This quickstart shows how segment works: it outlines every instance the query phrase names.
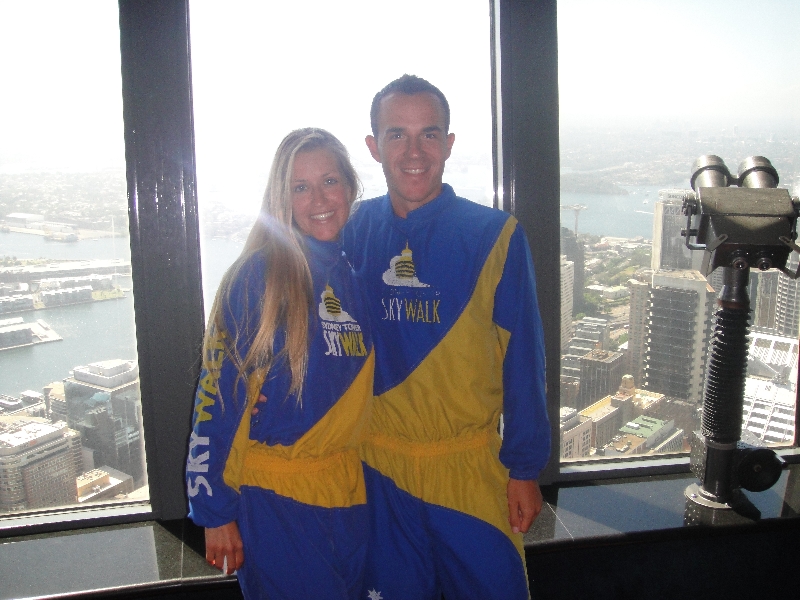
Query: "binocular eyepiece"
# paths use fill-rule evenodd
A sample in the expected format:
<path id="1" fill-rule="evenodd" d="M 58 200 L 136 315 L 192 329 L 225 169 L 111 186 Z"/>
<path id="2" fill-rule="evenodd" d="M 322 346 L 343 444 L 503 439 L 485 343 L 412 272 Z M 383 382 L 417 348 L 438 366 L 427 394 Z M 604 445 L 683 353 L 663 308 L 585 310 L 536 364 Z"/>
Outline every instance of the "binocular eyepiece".
<path id="1" fill-rule="evenodd" d="M 746 158 L 738 167 L 738 177 L 733 177 L 722 159 L 715 155 L 703 155 L 695 161 L 692 168 L 692 175 L 690 180 L 692 189 L 696 192 L 702 187 L 727 187 L 732 185 L 747 188 L 777 188 L 779 181 L 778 172 L 767 158 L 762 156 L 753 156 Z"/>
<path id="2" fill-rule="evenodd" d="M 779 178 L 778 173 L 769 160 L 762 156 L 749 156 L 739 165 L 738 176 L 734 177 L 720 156 L 710 154 L 699 157 L 694 163 L 690 180 L 693 192 L 687 192 L 684 198 L 683 212 L 687 217 L 687 227 L 681 232 L 686 238 L 686 246 L 691 250 L 705 250 L 701 271 L 706 276 L 718 267 L 730 267 L 740 270 L 755 267 L 762 271 L 777 268 L 792 278 L 797 278 L 800 272 L 786 270 L 786 263 L 791 250 L 800 250 L 796 243 L 796 224 L 800 210 L 800 200 L 790 197 L 788 190 L 778 188 Z"/>

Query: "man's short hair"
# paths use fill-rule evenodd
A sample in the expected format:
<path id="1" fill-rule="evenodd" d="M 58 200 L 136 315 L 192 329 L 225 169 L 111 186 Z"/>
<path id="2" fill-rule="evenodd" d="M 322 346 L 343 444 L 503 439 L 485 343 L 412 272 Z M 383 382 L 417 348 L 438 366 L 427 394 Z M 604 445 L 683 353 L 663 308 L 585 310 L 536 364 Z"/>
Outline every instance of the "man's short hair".
<path id="1" fill-rule="evenodd" d="M 404 75 L 388 84 L 374 96 L 371 107 L 370 112 L 371 127 L 374 137 L 378 138 L 378 114 L 381 100 L 388 95 L 392 93 L 399 93 L 409 95 L 414 95 L 422 93 L 430 93 L 436 96 L 440 100 L 444 112 L 445 122 L 445 134 L 449 134 L 450 116 L 450 110 L 448 101 L 442 92 L 435 86 L 423 78 L 414 75 L 404 74 Z"/>

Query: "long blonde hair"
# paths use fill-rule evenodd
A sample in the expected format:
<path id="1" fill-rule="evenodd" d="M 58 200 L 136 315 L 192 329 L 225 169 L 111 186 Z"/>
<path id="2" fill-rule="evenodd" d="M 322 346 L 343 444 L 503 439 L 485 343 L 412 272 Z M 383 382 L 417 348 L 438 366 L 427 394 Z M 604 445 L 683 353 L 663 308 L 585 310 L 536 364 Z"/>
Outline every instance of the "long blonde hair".
<path id="1" fill-rule="evenodd" d="M 340 172 L 349 190 L 349 204 L 353 203 L 361 189 L 360 181 L 343 144 L 329 132 L 316 128 L 304 128 L 290 132 L 280 144 L 273 160 L 259 215 L 248 236 L 241 254 L 224 275 L 215 297 L 203 343 L 203 365 L 209 372 L 218 376 L 220 361 L 213 361 L 214 351 L 222 338 L 225 355 L 236 366 L 238 377 L 246 379 L 257 370 L 266 372 L 279 361 L 286 360 L 291 374 L 290 395 L 294 394 L 300 403 L 308 362 L 309 315 L 313 303 L 313 289 L 310 269 L 303 250 L 303 240 L 293 223 L 292 204 L 292 177 L 295 157 L 298 153 L 321 149 L 329 150 L 336 158 Z M 232 287 L 250 258 L 258 254 L 264 257 L 266 271 L 265 286 L 259 305 L 261 313 L 257 329 L 253 332 L 242 331 L 239 326 L 248 322 L 248 298 L 242 298 L 243 317 L 236 323 L 237 331 L 228 331 L 223 314 L 231 312 L 231 294 Z M 278 354 L 273 353 L 276 337 L 281 329 L 285 331 L 284 345 Z M 243 342 L 247 349 L 245 356 L 241 357 L 238 349 Z"/>

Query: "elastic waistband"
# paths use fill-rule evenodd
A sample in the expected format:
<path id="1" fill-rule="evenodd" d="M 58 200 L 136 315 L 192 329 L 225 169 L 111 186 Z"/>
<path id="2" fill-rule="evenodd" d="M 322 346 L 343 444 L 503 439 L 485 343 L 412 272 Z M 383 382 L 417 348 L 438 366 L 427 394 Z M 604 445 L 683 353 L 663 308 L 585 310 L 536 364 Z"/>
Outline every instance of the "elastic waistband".
<path id="1" fill-rule="evenodd" d="M 406 441 L 395 437 L 373 433 L 367 438 L 366 443 L 376 447 L 387 449 L 414 457 L 430 457 L 455 453 L 487 446 L 492 438 L 490 430 L 482 430 L 478 432 L 438 441 L 418 442 Z"/>
<path id="2" fill-rule="evenodd" d="M 325 470 L 345 462 L 361 463 L 356 449 L 349 449 L 321 457 L 285 458 L 276 454 L 275 450 L 264 444 L 255 444 L 248 449 L 244 462 L 244 470 L 263 471 L 275 473 L 313 473 Z"/>

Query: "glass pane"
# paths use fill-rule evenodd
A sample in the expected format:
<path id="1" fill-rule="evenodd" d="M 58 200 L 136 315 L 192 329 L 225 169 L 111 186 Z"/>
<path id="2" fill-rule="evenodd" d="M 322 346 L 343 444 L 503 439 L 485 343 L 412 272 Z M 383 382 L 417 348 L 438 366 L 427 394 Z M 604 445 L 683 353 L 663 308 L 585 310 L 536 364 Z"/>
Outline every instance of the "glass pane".
<path id="1" fill-rule="evenodd" d="M 118 15 L 116 4 L 100 0 L 75 3 L 52 2 L 0 2 L 0 50 L 4 57 L 4 92 L 0 97 L 0 374 L 0 513 L 128 500 L 148 500 L 134 320 L 127 211 L 120 72 Z"/>
<path id="2" fill-rule="evenodd" d="M 687 451 L 690 432 L 698 429 L 716 297 L 722 282 L 721 268 L 706 277 L 700 273 L 702 252 L 689 252 L 679 231 L 686 227 L 681 205 L 695 159 L 704 154 L 720 155 L 734 174 L 742 159 L 756 154 L 769 158 L 779 173 L 781 187 L 800 193 L 800 105 L 797 101 L 800 52 L 796 32 L 779 25 L 800 20 L 800 3 L 772 1 L 755 5 L 744 1 L 660 2 L 561 0 L 558 4 L 560 124 L 561 134 L 562 298 L 561 416 L 562 460 L 617 457 Z M 798 326 L 797 283 L 774 270 L 761 273 L 752 268 L 750 284 L 751 320 L 743 431 L 768 444 L 793 443 L 797 370 Z"/>
<path id="3" fill-rule="evenodd" d="M 451 106 L 451 129 L 457 138 L 443 178 L 462 196 L 489 206 L 492 202 L 489 6 L 485 0 L 454 0 L 386 2 L 351 0 L 332 9 L 330 2 L 313 0 L 301 3 L 191 2 L 191 21 L 193 88 L 202 241 L 204 302 L 207 314 L 222 275 L 239 253 L 261 203 L 273 155 L 281 139 L 292 129 L 311 126 L 326 128 L 346 145 L 364 186 L 364 199 L 386 194 L 383 172 L 367 151 L 364 139 L 370 132 L 369 111 L 372 98 L 384 85 L 406 72 L 427 78 L 444 92 Z M 420 14 L 429 23 L 449 23 L 457 12 L 459 22 L 444 33 L 426 36 L 425 44 L 391 43 L 383 38 L 420 29 Z M 452 61 L 431 61 L 431 56 L 459 57 Z"/>

